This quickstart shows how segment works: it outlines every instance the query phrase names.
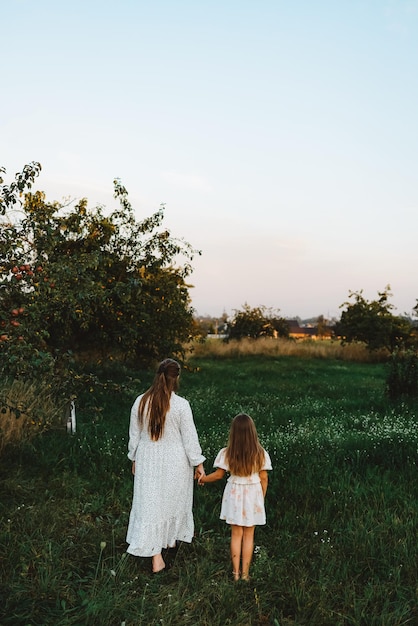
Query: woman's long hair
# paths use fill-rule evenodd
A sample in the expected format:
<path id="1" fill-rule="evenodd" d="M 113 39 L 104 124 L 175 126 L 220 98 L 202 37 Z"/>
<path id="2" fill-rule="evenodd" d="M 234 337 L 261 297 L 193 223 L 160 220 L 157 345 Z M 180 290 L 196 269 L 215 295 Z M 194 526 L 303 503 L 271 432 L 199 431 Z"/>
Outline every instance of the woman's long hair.
<path id="1" fill-rule="evenodd" d="M 144 394 L 140 402 L 138 412 L 138 417 L 140 426 L 144 425 L 144 417 L 147 418 L 148 431 L 152 440 L 156 441 L 162 437 L 164 430 L 166 415 L 169 409 L 171 395 L 173 391 L 177 391 L 180 372 L 180 366 L 174 359 L 165 359 L 160 363 L 152 385 Z"/>
<path id="2" fill-rule="evenodd" d="M 230 473 L 239 476 L 247 476 L 260 471 L 263 466 L 265 457 L 264 450 L 259 441 L 258 436 L 254 422 L 250 416 L 246 414 L 238 414 L 233 420 L 231 425 L 228 444 L 225 455 Z"/>

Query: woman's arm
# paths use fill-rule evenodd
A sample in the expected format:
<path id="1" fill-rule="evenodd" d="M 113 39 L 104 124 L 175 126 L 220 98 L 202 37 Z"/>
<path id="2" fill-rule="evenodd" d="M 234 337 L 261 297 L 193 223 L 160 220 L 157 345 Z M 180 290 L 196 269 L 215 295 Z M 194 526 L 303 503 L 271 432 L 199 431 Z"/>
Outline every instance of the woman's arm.
<path id="1" fill-rule="evenodd" d="M 181 422 L 180 429 L 183 445 L 191 466 L 196 467 L 201 465 L 207 458 L 202 454 L 202 450 L 198 438 L 196 427 L 194 423 L 192 411 L 189 402 L 182 398 L 181 417 Z"/>
<path id="2" fill-rule="evenodd" d="M 139 440 L 140 434 L 138 415 L 138 409 L 139 405 L 140 397 L 137 397 L 131 409 L 129 429 L 128 453 L 128 457 L 131 461 L 135 461 L 136 452 Z"/>
<path id="3" fill-rule="evenodd" d="M 195 471 L 194 478 L 200 480 L 200 479 L 204 474 L 205 476 L 205 472 L 204 468 L 203 463 L 200 463 L 195 469 Z"/>
<path id="4" fill-rule="evenodd" d="M 217 481 L 222 479 L 226 473 L 224 469 L 218 468 L 215 471 L 210 474 L 199 477 L 198 484 L 202 485 L 203 484 Z"/>
<path id="5" fill-rule="evenodd" d="M 268 474 L 266 470 L 261 470 L 259 473 L 260 480 L 264 497 L 265 497 L 267 489 L 268 483 Z"/>

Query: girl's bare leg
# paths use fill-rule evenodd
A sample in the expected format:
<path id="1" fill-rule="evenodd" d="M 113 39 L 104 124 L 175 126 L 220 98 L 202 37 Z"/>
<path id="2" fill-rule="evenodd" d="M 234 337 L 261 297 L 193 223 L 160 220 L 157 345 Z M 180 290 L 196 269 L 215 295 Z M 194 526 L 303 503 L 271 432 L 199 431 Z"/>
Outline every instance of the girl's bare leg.
<path id="1" fill-rule="evenodd" d="M 254 526 L 250 527 L 243 527 L 242 546 L 242 579 L 247 580 L 249 579 L 249 570 L 252 559 L 254 548 L 254 533 L 255 527 Z"/>
<path id="2" fill-rule="evenodd" d="M 230 547 L 231 551 L 231 555 L 233 574 L 235 580 L 239 580 L 240 571 L 241 549 L 242 548 L 243 530 L 244 530 L 242 526 L 235 525 L 231 525 L 231 543 Z"/>

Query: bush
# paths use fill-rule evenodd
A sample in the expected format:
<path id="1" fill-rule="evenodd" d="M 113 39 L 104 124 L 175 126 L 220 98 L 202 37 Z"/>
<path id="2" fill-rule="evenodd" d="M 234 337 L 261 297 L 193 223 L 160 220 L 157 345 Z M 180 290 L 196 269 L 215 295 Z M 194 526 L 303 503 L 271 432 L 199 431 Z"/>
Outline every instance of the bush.
<path id="1" fill-rule="evenodd" d="M 389 373 L 387 379 L 387 393 L 391 399 L 397 399 L 405 396 L 414 397 L 418 396 L 418 356 L 416 350 L 398 350 L 393 353 L 390 358 Z"/>

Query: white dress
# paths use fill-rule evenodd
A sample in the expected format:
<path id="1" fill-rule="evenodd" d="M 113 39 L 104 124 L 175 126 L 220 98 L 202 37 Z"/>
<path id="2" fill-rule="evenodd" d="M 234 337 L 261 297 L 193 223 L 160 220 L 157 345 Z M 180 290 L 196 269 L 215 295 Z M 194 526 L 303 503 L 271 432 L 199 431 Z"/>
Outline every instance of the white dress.
<path id="1" fill-rule="evenodd" d="M 172 392 L 170 406 L 166 418 L 163 436 L 157 442 L 150 439 L 146 422 L 140 430 L 138 418 L 138 407 L 142 395 L 135 400 L 131 410 L 128 450 L 128 458 L 135 461 L 134 491 L 126 540 L 128 544 L 127 552 L 136 556 L 149 557 L 160 553 L 163 548 L 175 545 L 176 540 L 191 542 L 194 532 L 194 524 L 192 511 L 194 468 L 205 460 L 201 450 L 189 402 Z"/>
<path id="2" fill-rule="evenodd" d="M 266 522 L 264 499 L 259 473 L 255 473 L 246 477 L 230 475 L 225 486 L 222 501 L 220 519 L 225 520 L 229 524 L 244 526 L 264 525 Z M 229 468 L 225 458 L 225 454 L 226 448 L 222 448 L 218 454 L 214 463 L 214 467 L 223 469 L 229 473 Z M 265 457 L 264 463 L 261 470 L 271 470 L 272 468 L 270 457 L 267 451 L 264 449 Z"/>

